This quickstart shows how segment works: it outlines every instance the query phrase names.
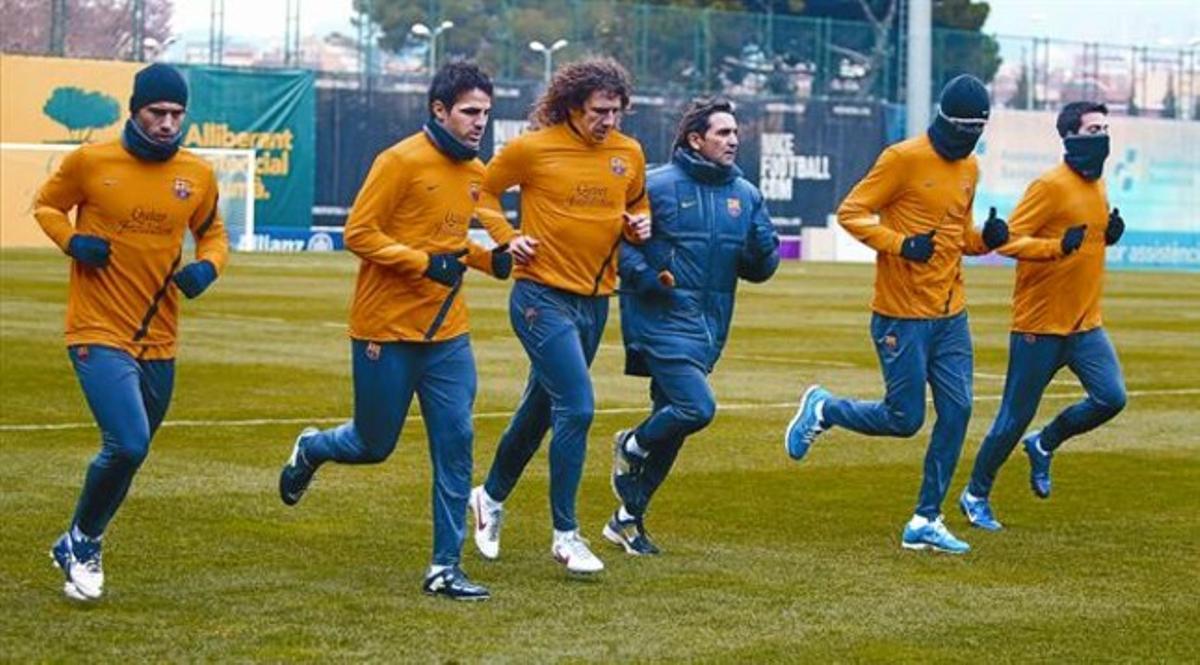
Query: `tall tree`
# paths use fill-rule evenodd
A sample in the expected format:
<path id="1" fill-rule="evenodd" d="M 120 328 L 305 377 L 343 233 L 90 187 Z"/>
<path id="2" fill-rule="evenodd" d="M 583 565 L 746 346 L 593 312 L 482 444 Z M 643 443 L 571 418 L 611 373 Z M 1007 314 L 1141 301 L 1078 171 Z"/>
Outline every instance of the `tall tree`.
<path id="1" fill-rule="evenodd" d="M 938 75 L 934 80 L 935 88 L 939 88 L 955 76 L 966 73 L 973 75 L 989 83 L 994 77 L 1002 61 L 999 55 L 999 44 L 995 39 L 980 32 L 990 13 L 990 5 L 986 2 L 978 2 L 974 0 L 933 0 L 933 24 L 937 31 L 934 41 L 934 60 L 939 64 Z"/>
<path id="2" fill-rule="evenodd" d="M 1165 118 L 1169 118 L 1173 119 L 1179 117 L 1179 112 L 1177 96 L 1175 91 L 1174 76 L 1172 73 L 1168 78 L 1167 88 L 1162 103 L 1161 117 Z"/>
<path id="3" fill-rule="evenodd" d="M 1010 100 L 1008 106 L 1017 109 L 1027 109 L 1030 107 L 1029 100 L 1031 99 L 1030 90 L 1030 83 L 1027 68 L 1023 67 L 1018 78 L 1014 95 Z"/>
<path id="4" fill-rule="evenodd" d="M 133 42 L 133 3 L 129 0 L 67 0 L 64 20 L 65 44 L 64 55 L 72 57 L 129 59 L 133 57 L 135 51 Z M 49 54 L 52 23 L 51 1 L 43 0 L 3 0 L 0 9 L 4 18 L 0 25 L 0 51 L 37 54 Z M 173 0 L 145 0 L 145 22 L 144 37 L 163 45 L 171 34 L 170 25 L 174 7 Z"/>

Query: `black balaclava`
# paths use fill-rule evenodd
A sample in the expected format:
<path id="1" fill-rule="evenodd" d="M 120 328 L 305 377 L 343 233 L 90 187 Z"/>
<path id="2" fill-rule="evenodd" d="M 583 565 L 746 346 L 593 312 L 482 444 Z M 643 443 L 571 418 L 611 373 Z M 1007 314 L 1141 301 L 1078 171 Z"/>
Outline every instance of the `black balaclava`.
<path id="1" fill-rule="evenodd" d="M 927 133 L 937 153 L 944 159 L 951 161 L 963 159 L 972 153 L 982 133 L 983 124 L 988 119 L 990 111 L 990 100 L 986 89 L 980 80 L 972 76 L 963 74 L 954 78 L 942 89 L 937 114 Z"/>

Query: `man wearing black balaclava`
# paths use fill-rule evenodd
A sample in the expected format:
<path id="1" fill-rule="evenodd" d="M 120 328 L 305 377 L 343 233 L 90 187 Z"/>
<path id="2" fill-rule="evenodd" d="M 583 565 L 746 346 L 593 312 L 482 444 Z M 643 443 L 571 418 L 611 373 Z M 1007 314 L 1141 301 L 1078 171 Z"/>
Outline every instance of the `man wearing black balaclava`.
<path id="1" fill-rule="evenodd" d="M 1031 464 L 1030 483 L 1035 496 L 1047 499 L 1050 493 L 1050 461 L 1055 450 L 1070 437 L 1092 430 L 1115 416 L 1125 405 L 1126 395 L 1120 364 L 1102 325 L 1100 302 L 1104 277 L 1106 246 L 1117 243 L 1125 229 L 1118 209 L 1109 210 L 1105 186 L 1101 176 L 1109 148 L 1107 108 L 1101 103 L 1075 102 L 1062 108 L 1056 125 L 1065 147 L 1064 162 L 1049 170 L 1032 183 L 1012 214 L 1012 241 L 997 250 L 1018 260 L 1014 293 L 1009 365 L 1002 405 L 976 459 L 969 485 L 960 497 L 960 506 L 974 526 L 994 531 L 1003 528 L 992 512 L 988 497 L 998 471 L 1034 417 L 1044 390 L 1061 367 L 1068 366 L 1081 382 L 1088 396 L 1058 414 L 1049 424 L 1024 436 L 1023 445 Z"/>
<path id="2" fill-rule="evenodd" d="M 902 531 L 902 546 L 907 549 L 929 549 L 958 554 L 969 552 L 970 546 L 950 533 L 942 522 L 941 507 L 961 451 L 972 404 L 973 353 L 966 311 L 961 256 L 984 254 L 1006 242 L 1009 230 L 993 209 L 981 232 L 973 227 L 972 207 L 979 168 L 972 152 L 988 120 L 991 101 L 980 80 L 966 74 L 952 79 L 942 91 L 936 116 L 926 133 L 886 148 L 868 174 L 857 184 L 838 209 L 838 221 L 848 232 L 877 252 L 875 291 L 870 328 L 887 387 L 883 401 L 859 401 L 836 396 L 817 384 L 807 389 L 785 435 L 787 450 L 792 459 L 801 460 L 818 435 L 836 425 L 869 436 L 914 436 L 925 422 L 925 384 L 930 384 L 937 418 L 926 455 L 917 509 Z"/>

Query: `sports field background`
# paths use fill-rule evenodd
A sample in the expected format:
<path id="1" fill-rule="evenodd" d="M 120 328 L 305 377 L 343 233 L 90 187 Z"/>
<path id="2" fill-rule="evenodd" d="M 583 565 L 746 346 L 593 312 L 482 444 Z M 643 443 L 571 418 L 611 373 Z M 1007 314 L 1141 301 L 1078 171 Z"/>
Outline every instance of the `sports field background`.
<path id="1" fill-rule="evenodd" d="M 419 593 L 431 540 L 428 458 L 422 422 L 411 417 L 394 456 L 379 467 L 325 467 L 299 506 L 286 509 L 276 497 L 277 473 L 302 425 L 340 423 L 352 408 L 345 320 L 357 263 L 349 254 L 235 255 L 225 276 L 199 300 L 185 303 L 174 403 L 127 501 L 105 538 L 106 598 L 90 607 L 67 602 L 45 551 L 69 520 L 87 462 L 99 441 L 62 345 L 67 260 L 55 251 L 8 251 L 0 259 L 0 660 L 490 660 L 879 660 L 1193 660 L 1200 626 L 1200 274 L 1110 273 L 1104 307 L 1106 324 L 1125 369 L 1130 405 L 1113 423 L 1067 444 L 1054 463 L 1054 496 L 1042 503 L 1027 491 L 1027 462 L 1018 451 L 1003 470 L 992 499 L 1007 532 L 991 535 L 969 529 L 953 504 L 998 405 L 1005 370 L 1011 269 L 967 269 L 969 312 L 977 350 L 974 415 L 947 509 L 947 524 L 975 548 L 965 558 L 900 550 L 899 531 L 912 510 L 932 415 L 914 440 L 870 439 L 840 432 L 824 436 L 800 466 L 785 456 L 781 436 L 801 389 L 816 380 L 839 392 L 875 398 L 882 385 L 866 330 L 872 267 L 789 262 L 768 285 L 742 285 L 730 345 L 712 380 L 721 407 L 712 427 L 690 440 L 648 515 L 647 528 L 666 554 L 637 560 L 608 547 L 599 530 L 615 506 L 608 484 L 612 433 L 643 416 L 646 381 L 623 376 L 616 301 L 594 370 L 598 407 L 579 504 L 583 531 L 608 567 L 597 580 L 571 580 L 551 558 L 545 451 L 538 453 L 511 499 L 498 562 L 483 562 L 467 542 L 463 567 L 495 594 L 485 605 L 456 604 Z M 473 273 L 467 287 L 479 375 L 475 479 L 479 483 L 526 378 L 527 362 L 507 323 L 507 285 Z M 1066 370 L 1050 388 L 1037 424 L 1080 394 Z"/>

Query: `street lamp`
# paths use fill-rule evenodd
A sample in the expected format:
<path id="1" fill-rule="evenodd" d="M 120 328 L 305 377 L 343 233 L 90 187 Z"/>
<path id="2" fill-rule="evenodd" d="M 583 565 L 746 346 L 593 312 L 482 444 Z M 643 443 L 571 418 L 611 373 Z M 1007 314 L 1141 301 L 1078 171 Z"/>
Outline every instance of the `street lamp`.
<path id="1" fill-rule="evenodd" d="M 423 23 L 416 23 L 411 27 L 410 32 L 416 36 L 430 39 L 429 54 L 429 69 L 431 78 L 436 73 L 437 54 L 437 38 L 445 31 L 455 26 L 454 22 L 449 20 L 445 20 L 435 28 L 431 29 Z"/>
<path id="2" fill-rule="evenodd" d="M 546 47 L 542 42 L 536 40 L 529 42 L 528 47 L 535 52 L 542 53 L 544 57 L 544 80 L 547 85 L 550 82 L 552 73 L 552 59 L 555 52 L 565 47 L 570 43 L 565 39 L 559 39 L 553 43 L 550 47 Z"/>

